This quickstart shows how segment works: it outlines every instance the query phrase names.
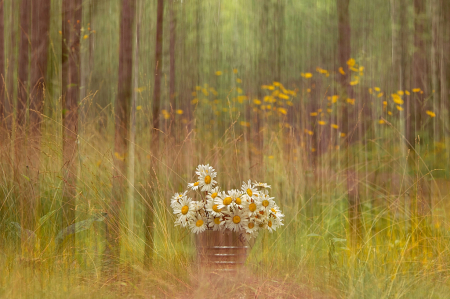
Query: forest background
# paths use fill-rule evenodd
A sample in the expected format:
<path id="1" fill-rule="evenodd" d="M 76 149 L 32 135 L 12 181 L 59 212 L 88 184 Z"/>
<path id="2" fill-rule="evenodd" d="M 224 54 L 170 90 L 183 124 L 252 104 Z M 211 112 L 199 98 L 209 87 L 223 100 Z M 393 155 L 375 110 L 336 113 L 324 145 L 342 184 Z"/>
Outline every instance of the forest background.
<path id="1" fill-rule="evenodd" d="M 262 234 L 252 247 L 246 265 L 255 281 L 243 281 L 240 287 L 225 293 L 232 297 L 237 292 L 267 296 L 296 297 L 299 293 L 348 298 L 443 298 L 448 295 L 449 245 L 449 164 L 450 2 L 443 0 L 372 0 L 229 0 L 156 0 L 62 0 L 0 0 L 0 297 L 120 296 L 124 294 L 182 297 L 185 291 L 195 297 L 198 282 L 195 278 L 195 237 L 173 226 L 174 219 L 167 201 L 192 181 L 196 164 L 211 164 L 229 189 L 249 179 L 268 182 L 287 219 L 284 227 L 275 234 Z"/>

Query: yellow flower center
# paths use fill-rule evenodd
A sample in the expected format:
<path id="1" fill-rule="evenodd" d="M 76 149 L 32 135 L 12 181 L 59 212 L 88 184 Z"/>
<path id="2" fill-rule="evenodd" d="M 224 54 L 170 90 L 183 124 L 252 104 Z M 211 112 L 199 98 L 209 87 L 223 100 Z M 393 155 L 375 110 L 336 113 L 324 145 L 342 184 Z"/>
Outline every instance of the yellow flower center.
<path id="1" fill-rule="evenodd" d="M 220 217 L 216 217 L 215 219 L 214 217 L 214 223 L 218 225 L 220 224 Z"/>
<path id="2" fill-rule="evenodd" d="M 215 206 L 214 204 L 212 208 L 213 210 L 213 211 L 218 213 L 221 212 L 221 209 L 218 209 L 218 205 L 216 203 Z"/>
<path id="3" fill-rule="evenodd" d="M 197 227 L 201 227 L 203 224 L 204 223 L 202 219 L 198 219 L 200 220 L 197 220 L 196 225 Z"/>
<path id="4" fill-rule="evenodd" d="M 232 200 L 232 198 L 231 197 L 227 197 L 223 200 L 223 204 L 226 205 L 227 205 L 231 204 Z"/>
<path id="5" fill-rule="evenodd" d="M 247 194 L 251 197 L 253 194 L 252 190 L 249 188 L 247 190 Z"/>
<path id="6" fill-rule="evenodd" d="M 263 200 L 262 203 L 263 206 L 266 207 L 269 205 L 269 201 L 267 200 Z"/>
<path id="7" fill-rule="evenodd" d="M 262 223 L 260 223 L 259 226 L 261 228 L 265 225 Z"/>
<path id="8" fill-rule="evenodd" d="M 268 226 L 271 227 L 272 227 L 272 221 L 269 220 L 268 222 Z"/>
<path id="9" fill-rule="evenodd" d="M 241 219 L 238 215 L 237 215 L 233 217 L 233 222 L 236 224 L 240 223 Z"/>
<path id="10" fill-rule="evenodd" d="M 184 216 L 185 215 L 188 213 L 189 209 L 189 207 L 187 206 L 183 206 L 181 210 L 181 212 Z"/>
<path id="11" fill-rule="evenodd" d="M 211 178 L 208 174 L 207 176 L 205 176 L 204 180 L 205 184 L 210 184 L 211 182 Z"/>
<path id="12" fill-rule="evenodd" d="M 198 186 L 199 184 L 199 182 L 195 182 L 194 185 L 194 186 Z"/>
<path id="13" fill-rule="evenodd" d="M 240 205 L 241 204 L 241 200 L 238 196 L 238 199 L 237 197 L 235 201 L 236 203 L 236 204 Z"/>
<path id="14" fill-rule="evenodd" d="M 255 211 L 257 207 L 255 203 L 251 203 L 249 206 L 249 210 L 252 212 L 254 212 Z"/>
<path id="15" fill-rule="evenodd" d="M 248 228 L 252 229 L 254 227 L 254 223 L 253 222 L 249 222 L 248 224 Z"/>
<path id="16" fill-rule="evenodd" d="M 214 193 L 212 193 L 211 196 L 212 199 L 216 199 L 214 198 L 217 197 L 218 193 L 216 192 Z"/>
<path id="17" fill-rule="evenodd" d="M 276 210 L 273 208 L 270 210 L 275 214 L 276 214 Z"/>

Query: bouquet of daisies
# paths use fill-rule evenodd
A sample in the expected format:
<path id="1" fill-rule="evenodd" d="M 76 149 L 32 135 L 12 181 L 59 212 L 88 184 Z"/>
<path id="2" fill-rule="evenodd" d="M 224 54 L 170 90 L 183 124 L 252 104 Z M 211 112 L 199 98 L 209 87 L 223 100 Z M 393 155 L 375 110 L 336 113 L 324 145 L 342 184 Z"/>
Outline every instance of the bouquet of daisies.
<path id="1" fill-rule="evenodd" d="M 274 201 L 274 197 L 270 197 L 269 192 L 271 187 L 265 183 L 251 182 L 251 180 L 244 182 L 240 190 L 236 189 L 225 191 L 221 191 L 215 179 L 217 175 L 216 171 L 209 165 L 199 165 L 196 170 L 198 178 L 196 182 L 188 184 L 188 190 L 182 193 L 177 193 L 172 197 L 171 204 L 174 213 L 177 217 L 174 225 L 190 228 L 193 233 L 201 233 L 206 230 L 223 231 L 227 229 L 238 233 L 248 241 L 258 235 L 259 230 L 266 229 L 272 232 L 282 225 L 284 216 L 279 208 Z M 192 190 L 200 190 L 201 200 L 194 200 L 188 196 L 188 192 Z"/>

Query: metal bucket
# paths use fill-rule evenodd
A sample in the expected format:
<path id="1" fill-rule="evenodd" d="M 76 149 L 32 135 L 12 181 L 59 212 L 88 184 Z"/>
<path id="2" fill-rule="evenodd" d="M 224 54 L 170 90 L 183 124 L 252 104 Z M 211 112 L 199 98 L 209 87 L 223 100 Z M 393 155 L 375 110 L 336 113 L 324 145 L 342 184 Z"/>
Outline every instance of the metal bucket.
<path id="1" fill-rule="evenodd" d="M 197 240 L 197 256 L 199 267 L 205 270 L 213 271 L 236 272 L 243 268 L 247 257 L 249 247 L 242 243 L 239 239 L 239 234 L 229 231 L 222 232 L 212 231 L 206 231 L 198 235 Z"/>

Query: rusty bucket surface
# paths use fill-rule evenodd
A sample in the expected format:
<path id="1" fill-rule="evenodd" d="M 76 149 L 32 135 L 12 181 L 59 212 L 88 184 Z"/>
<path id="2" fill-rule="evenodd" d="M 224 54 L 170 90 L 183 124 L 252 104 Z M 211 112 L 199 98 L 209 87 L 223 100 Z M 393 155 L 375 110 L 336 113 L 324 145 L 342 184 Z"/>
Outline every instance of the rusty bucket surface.
<path id="1" fill-rule="evenodd" d="M 243 268 L 247 257 L 249 247 L 242 243 L 239 239 L 239 234 L 229 231 L 222 232 L 212 231 L 206 231 L 203 233 L 198 235 L 197 240 L 197 257 L 200 268 L 211 271 L 236 272 Z"/>

